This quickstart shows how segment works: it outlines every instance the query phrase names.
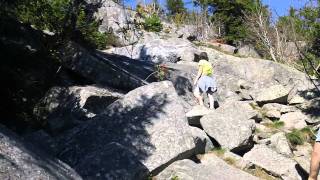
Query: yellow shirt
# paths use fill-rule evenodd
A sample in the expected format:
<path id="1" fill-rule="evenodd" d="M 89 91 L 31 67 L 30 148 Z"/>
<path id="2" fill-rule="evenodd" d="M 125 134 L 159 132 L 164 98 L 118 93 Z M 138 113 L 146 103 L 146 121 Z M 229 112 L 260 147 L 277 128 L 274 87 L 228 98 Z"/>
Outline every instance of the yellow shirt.
<path id="1" fill-rule="evenodd" d="M 210 76 L 211 76 L 213 72 L 213 68 L 211 63 L 205 60 L 200 60 L 198 64 L 200 69 L 201 67 L 202 69 L 202 71 L 203 75 Z"/>

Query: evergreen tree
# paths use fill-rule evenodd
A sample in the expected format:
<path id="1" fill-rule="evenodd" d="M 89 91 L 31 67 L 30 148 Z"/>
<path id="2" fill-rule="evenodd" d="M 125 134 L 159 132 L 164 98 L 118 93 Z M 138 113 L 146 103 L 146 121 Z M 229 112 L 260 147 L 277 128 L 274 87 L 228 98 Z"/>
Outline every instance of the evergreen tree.
<path id="1" fill-rule="evenodd" d="M 186 11 L 185 7 L 184 6 L 184 2 L 181 0 L 166 0 L 166 4 L 169 15 L 173 15 L 181 13 L 185 13 Z"/>
<path id="2" fill-rule="evenodd" d="M 13 0 L 11 1 L 5 1 L 4 3 L 0 3 L 0 6 L 2 10 L 0 14 L 2 18 L 7 16 L 18 20 L 24 23 L 30 24 L 34 27 L 40 30 L 47 30 L 53 32 L 58 40 L 56 42 L 60 42 L 71 39 L 78 42 L 90 47 L 99 48 L 104 48 L 107 42 L 107 35 L 99 32 L 98 29 L 99 23 L 93 18 L 93 13 L 86 8 L 86 2 L 81 0 L 39 0 L 35 1 L 31 0 Z"/>
<path id="3" fill-rule="evenodd" d="M 210 0 L 206 1 L 202 0 L 203 1 L 209 5 L 213 13 L 212 19 L 215 21 L 218 21 L 223 24 L 224 34 L 223 38 L 229 43 L 231 44 L 235 44 L 240 41 L 244 41 L 246 39 L 248 31 L 244 24 L 244 13 L 250 13 L 250 12 L 255 10 L 255 7 L 257 3 L 261 3 L 260 0 L 234 0 L 230 1 L 224 0 Z"/>

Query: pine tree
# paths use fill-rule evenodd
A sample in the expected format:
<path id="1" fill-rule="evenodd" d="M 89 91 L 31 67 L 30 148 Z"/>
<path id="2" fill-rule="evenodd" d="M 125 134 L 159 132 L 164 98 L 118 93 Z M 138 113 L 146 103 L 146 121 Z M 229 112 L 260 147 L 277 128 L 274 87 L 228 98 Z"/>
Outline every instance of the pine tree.
<path id="1" fill-rule="evenodd" d="M 235 44 L 246 39 L 248 31 L 244 24 L 244 13 L 248 13 L 249 12 L 254 11 L 255 8 L 254 8 L 257 3 L 261 3 L 260 0 L 234 0 L 230 1 L 224 0 L 209 0 L 203 2 L 207 3 L 211 8 L 209 8 L 213 11 L 213 15 L 212 18 L 214 21 L 218 21 L 223 24 L 224 34 L 223 38 L 229 43 L 231 44 Z"/>
<path id="2" fill-rule="evenodd" d="M 167 9 L 169 14 L 170 15 L 174 15 L 179 13 L 183 13 L 187 11 L 186 10 L 184 6 L 184 2 L 181 0 L 166 0 Z"/>

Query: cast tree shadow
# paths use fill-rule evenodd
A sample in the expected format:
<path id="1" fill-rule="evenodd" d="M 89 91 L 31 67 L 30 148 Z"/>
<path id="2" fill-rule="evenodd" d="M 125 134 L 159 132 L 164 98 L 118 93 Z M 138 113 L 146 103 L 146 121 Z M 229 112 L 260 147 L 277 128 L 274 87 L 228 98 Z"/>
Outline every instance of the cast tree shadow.
<path id="1" fill-rule="evenodd" d="M 298 94 L 302 97 L 307 101 L 308 101 L 308 106 L 302 108 L 302 112 L 310 116 L 311 118 L 316 119 L 320 118 L 320 93 L 316 88 L 312 88 L 314 89 L 303 91 L 299 91 Z"/>
<path id="2" fill-rule="evenodd" d="M 127 175 L 123 172 L 133 172 L 126 177 L 128 178 L 136 177 L 136 173 L 146 178 L 149 172 L 146 167 L 141 167 L 143 162 L 154 153 L 155 149 L 154 142 L 151 142 L 150 135 L 154 130 L 152 126 L 166 116 L 166 112 L 163 111 L 164 106 L 169 102 L 166 93 L 160 93 L 149 97 L 142 95 L 135 103 L 134 100 L 130 103 L 127 99 L 124 104 L 122 100 L 114 102 L 105 113 L 99 115 L 92 120 L 81 126 L 76 128 L 61 136 L 58 143 L 60 146 L 58 157 L 74 168 L 85 178 L 97 178 L 95 174 L 106 174 L 110 175 L 114 178 L 119 178 L 118 172 L 122 172 L 122 175 Z M 119 152 L 126 150 L 128 155 L 124 156 L 117 156 L 117 153 L 106 153 L 108 148 L 113 142 L 121 146 L 117 147 L 111 146 L 116 149 L 120 149 Z M 113 166 L 110 166 L 109 162 L 113 162 Z M 94 161 L 98 163 L 91 163 Z"/>
<path id="3" fill-rule="evenodd" d="M 34 146 L 28 143 L 24 142 L 16 135 L 1 125 L 0 126 L 0 167 L 6 167 L 1 170 L 0 177 L 12 178 L 14 179 L 18 177 L 23 179 L 26 178 L 53 179 L 80 179 L 80 176 L 72 169 L 66 165 L 62 163 L 56 159 L 41 151 Z"/>

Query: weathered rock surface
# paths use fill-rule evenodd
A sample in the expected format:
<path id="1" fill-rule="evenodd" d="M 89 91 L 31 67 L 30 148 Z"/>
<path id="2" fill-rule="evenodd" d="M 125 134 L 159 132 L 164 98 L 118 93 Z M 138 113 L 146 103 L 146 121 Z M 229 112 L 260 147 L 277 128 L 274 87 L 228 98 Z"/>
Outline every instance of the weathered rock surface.
<path id="1" fill-rule="evenodd" d="M 297 108 L 293 106 L 289 106 L 281 104 L 275 103 L 268 103 L 270 104 L 266 104 L 262 106 L 262 110 L 266 112 L 271 111 L 277 111 L 281 113 L 282 114 L 286 113 L 291 112 L 297 111 Z"/>
<path id="2" fill-rule="evenodd" d="M 320 121 L 320 98 L 314 98 L 300 105 L 300 107 L 299 107 L 302 111 L 302 112 L 308 116 L 308 119 L 306 121 L 310 124 L 318 124 Z"/>
<path id="3" fill-rule="evenodd" d="M 284 122 L 284 128 L 289 130 L 296 129 L 301 129 L 307 126 L 306 122 L 308 119 L 308 117 L 301 112 L 297 111 L 299 112 L 292 112 L 285 114 L 280 117 L 280 121 L 283 122 Z"/>
<path id="4" fill-rule="evenodd" d="M 229 149 L 233 151 L 241 151 L 250 148 L 253 144 L 252 140 L 253 136 L 253 132 L 255 129 L 255 124 L 254 120 L 249 120 L 257 115 L 257 114 L 251 107 L 248 103 L 242 102 L 230 102 L 224 104 L 219 108 L 211 113 L 202 117 L 200 120 L 200 122 L 204 130 L 209 136 L 213 138 L 224 148 Z"/>
<path id="5" fill-rule="evenodd" d="M 195 143 L 186 119 L 184 110 L 181 104 L 177 102 L 178 96 L 171 82 L 167 81 L 152 83 L 129 92 L 122 99 L 118 100 L 109 106 L 105 113 L 97 116 L 93 120 L 73 129 L 68 133 L 61 135 L 59 142 L 59 157 L 72 166 L 76 166 L 81 159 L 86 156 L 88 161 L 101 158 L 107 161 L 114 158 L 112 153 L 106 154 L 99 152 L 104 150 L 109 143 L 114 142 L 118 143 L 133 153 L 138 160 L 152 173 L 157 173 L 173 161 L 190 157 L 195 151 Z M 101 163 L 94 166 L 81 166 L 78 172 L 86 171 L 86 175 L 91 175 L 107 171 Z M 130 168 L 126 170 L 130 173 Z"/>
<path id="6" fill-rule="evenodd" d="M 289 144 L 286 138 L 285 133 L 281 132 L 275 134 L 270 137 L 270 142 L 271 142 L 270 146 L 276 150 L 279 153 L 283 155 L 288 157 L 292 157 L 293 155 Z"/>
<path id="7" fill-rule="evenodd" d="M 142 164 L 136 156 L 125 147 L 117 143 L 112 142 L 99 149 L 95 149 L 88 154 L 82 157 L 74 168 L 75 170 L 79 171 L 84 179 L 102 179 L 100 180 L 107 179 L 143 179 L 147 177 L 149 172 L 147 168 Z M 102 167 L 94 174 L 91 169 L 95 167 Z"/>
<path id="8" fill-rule="evenodd" d="M 186 180 L 207 180 L 218 179 L 225 180 L 234 179 L 235 176 L 238 179 L 248 180 L 259 179 L 251 175 L 233 167 L 229 165 L 225 162 L 212 154 L 207 154 L 201 159 L 201 163 L 197 164 L 192 161 L 187 159 L 185 160 L 177 161 L 172 164 L 159 174 L 155 177 L 160 180 L 171 179 L 175 177 Z"/>
<path id="9" fill-rule="evenodd" d="M 121 93 L 117 93 L 112 90 L 108 90 L 107 88 L 103 88 L 96 86 L 73 86 L 68 88 L 62 87 L 54 87 L 50 89 L 34 109 L 34 113 L 39 120 L 47 122 L 49 130 L 54 133 L 71 128 L 78 124 L 82 121 L 93 117 L 97 114 L 101 113 L 112 103 L 123 96 Z"/>
<path id="10" fill-rule="evenodd" d="M 262 89 L 257 92 L 256 95 L 253 95 L 256 102 L 260 104 L 271 103 L 287 103 L 287 99 L 290 91 L 291 90 L 281 85 L 275 85 L 273 86 L 272 86 L 265 88 Z"/>
<path id="11" fill-rule="evenodd" d="M 0 179 L 24 179 L 28 180 L 37 179 L 82 179 L 74 170 L 67 165 L 60 161 L 56 159 L 51 157 L 35 148 L 30 144 L 26 144 L 19 139 L 16 135 L 8 130 L 2 126 L 0 126 Z"/>
<path id="12" fill-rule="evenodd" d="M 85 0 L 90 5 L 97 6 L 95 14 L 96 19 L 101 22 L 99 29 L 100 32 L 113 32 L 114 34 L 119 40 L 120 45 L 128 45 L 137 42 L 140 37 L 141 37 L 141 33 L 138 31 L 135 23 L 138 23 L 140 20 L 135 11 L 130 10 L 111 0 L 105 0 L 101 1 L 93 0 Z"/>
<path id="13" fill-rule="evenodd" d="M 24 140 L 32 144 L 42 150 L 51 155 L 53 155 L 57 154 L 57 147 L 58 145 L 54 138 L 49 134 L 43 130 L 40 130 L 35 132 L 29 133 L 23 136 L 23 140 Z"/>
<path id="14" fill-rule="evenodd" d="M 245 46 L 239 48 L 237 52 L 238 55 L 248 57 L 259 58 L 261 57 L 254 48 L 255 47 L 253 47 L 249 45 L 245 45 Z"/>
<path id="15" fill-rule="evenodd" d="M 217 43 L 208 43 L 211 45 L 219 49 L 220 51 L 232 54 L 235 52 L 236 48 L 233 46 L 227 44 Z"/>
<path id="16" fill-rule="evenodd" d="M 205 115 L 206 115 L 213 111 L 203 106 L 197 105 L 198 106 L 194 106 L 190 111 L 186 113 L 186 115 L 188 119 L 188 121 L 190 125 L 199 126 L 200 124 L 200 118 L 204 116 Z"/>
<path id="17" fill-rule="evenodd" d="M 270 110 L 272 111 L 267 111 L 265 114 L 265 116 L 269 118 L 270 119 L 279 119 L 281 117 L 281 113 L 280 112 L 275 110 Z"/>
<path id="18" fill-rule="evenodd" d="M 126 57 L 111 55 L 103 53 L 97 52 L 90 52 L 82 47 L 72 42 L 63 47 L 60 50 L 60 54 L 63 66 L 68 69 L 95 83 L 103 86 L 107 86 L 128 91 L 146 84 L 148 84 L 144 79 L 150 75 L 154 70 L 154 65 L 149 63 L 138 61 L 133 61 Z"/>
<path id="19" fill-rule="evenodd" d="M 204 131 L 196 127 L 190 127 L 190 131 L 194 139 L 194 141 L 196 145 L 195 154 L 201 154 L 206 153 L 213 149 L 214 147 L 214 146 L 210 139 Z"/>
<path id="20" fill-rule="evenodd" d="M 239 85 L 238 87 L 237 83 L 240 79 L 245 81 L 251 86 L 250 91 L 255 98 L 258 94 L 254 95 L 253 92 L 258 92 L 262 89 L 276 85 L 282 85 L 290 90 L 292 87 L 296 87 L 297 91 L 290 91 L 290 96 L 292 97 L 298 95 L 303 97 L 310 92 L 314 91 L 314 87 L 303 73 L 287 66 L 281 64 L 266 60 L 250 58 L 240 58 L 225 54 L 213 49 L 202 47 L 200 49 L 207 52 L 210 60 L 214 66 L 214 73 L 217 80 L 218 86 L 219 101 L 224 101 L 229 94 L 238 90 Z M 288 102 L 284 102 L 285 104 Z"/>
<path id="21" fill-rule="evenodd" d="M 200 35 L 199 28 L 197 26 L 193 25 L 183 25 L 179 27 L 178 27 L 175 33 L 179 36 L 177 37 L 179 37 L 190 40 L 194 40 L 198 39 L 199 35 Z"/>
<path id="22" fill-rule="evenodd" d="M 146 61 L 154 62 L 155 63 L 172 62 L 174 63 L 181 60 L 184 61 L 194 61 L 198 59 L 201 52 L 190 42 L 186 40 L 178 38 L 171 38 L 167 39 L 155 38 L 157 39 L 152 39 L 148 41 L 129 46 L 118 48 L 114 48 L 107 51 L 107 52 L 128 57 L 134 59 L 138 59 Z"/>
<path id="23" fill-rule="evenodd" d="M 262 168 L 269 172 L 275 176 L 281 177 L 283 179 L 302 179 L 306 177 L 300 177 L 298 170 L 298 165 L 295 161 L 277 153 L 277 152 L 271 149 L 264 145 L 255 145 L 253 149 L 244 155 L 244 159 L 249 161 Z"/>

